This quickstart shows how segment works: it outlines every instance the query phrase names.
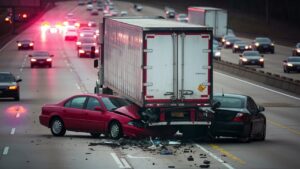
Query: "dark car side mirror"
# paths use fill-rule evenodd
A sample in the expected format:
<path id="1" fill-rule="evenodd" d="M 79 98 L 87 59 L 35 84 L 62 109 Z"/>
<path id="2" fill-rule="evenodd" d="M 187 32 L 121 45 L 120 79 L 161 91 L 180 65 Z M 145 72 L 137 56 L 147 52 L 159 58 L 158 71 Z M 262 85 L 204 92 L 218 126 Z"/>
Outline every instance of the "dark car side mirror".
<path id="1" fill-rule="evenodd" d="M 21 82 L 23 80 L 21 79 L 17 79 L 16 82 Z"/>
<path id="2" fill-rule="evenodd" d="M 264 55 L 261 55 L 261 57 L 264 57 Z"/>
<path id="3" fill-rule="evenodd" d="M 239 55 L 239 57 L 242 57 L 242 55 Z"/>
<path id="4" fill-rule="evenodd" d="M 99 64 L 98 59 L 95 59 L 94 62 L 94 68 L 98 68 Z"/>
<path id="5" fill-rule="evenodd" d="M 104 110 L 101 108 L 103 107 L 97 106 L 93 108 L 95 109 L 94 110 L 103 112 Z"/>
<path id="6" fill-rule="evenodd" d="M 287 63 L 287 60 L 283 60 L 284 63 Z"/>
<path id="7" fill-rule="evenodd" d="M 50 55 L 50 57 L 54 57 L 54 55 Z"/>
<path id="8" fill-rule="evenodd" d="M 28 57 L 32 57 L 32 55 L 28 55 Z"/>
<path id="9" fill-rule="evenodd" d="M 265 111 L 265 108 L 262 106 L 258 106 L 258 111 L 261 112 Z"/>
<path id="10" fill-rule="evenodd" d="M 213 102 L 212 106 L 212 110 L 215 110 L 221 106 L 221 103 L 218 101 L 214 101 L 216 102 Z"/>

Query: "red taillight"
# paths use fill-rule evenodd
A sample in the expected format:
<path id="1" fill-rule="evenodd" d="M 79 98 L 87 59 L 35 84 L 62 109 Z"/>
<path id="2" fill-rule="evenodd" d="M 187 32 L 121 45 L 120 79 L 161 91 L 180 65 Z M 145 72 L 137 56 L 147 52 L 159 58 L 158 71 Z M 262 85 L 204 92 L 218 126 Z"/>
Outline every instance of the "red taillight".
<path id="1" fill-rule="evenodd" d="M 235 117 L 234 117 L 232 121 L 235 122 L 245 122 L 249 120 L 249 116 L 247 114 L 239 112 L 240 113 L 237 113 Z"/>
<path id="2" fill-rule="evenodd" d="M 23 14 L 22 16 L 23 18 L 27 18 L 27 14 Z"/>
<path id="3" fill-rule="evenodd" d="M 33 46 L 33 43 L 30 43 L 29 46 Z"/>
<path id="4" fill-rule="evenodd" d="M 80 48 L 79 53 L 85 53 L 85 51 L 81 49 Z"/>
<path id="5" fill-rule="evenodd" d="M 45 61 L 50 62 L 53 60 L 50 58 L 49 58 Z"/>
<path id="6" fill-rule="evenodd" d="M 32 57 L 31 62 L 36 62 L 37 60 L 33 58 Z"/>

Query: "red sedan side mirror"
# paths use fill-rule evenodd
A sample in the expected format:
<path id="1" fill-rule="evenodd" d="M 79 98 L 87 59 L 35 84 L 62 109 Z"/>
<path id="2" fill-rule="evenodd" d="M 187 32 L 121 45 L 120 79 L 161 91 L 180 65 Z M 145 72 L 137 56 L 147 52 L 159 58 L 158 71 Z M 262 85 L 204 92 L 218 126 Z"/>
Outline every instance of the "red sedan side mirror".
<path id="1" fill-rule="evenodd" d="M 287 60 L 283 60 L 284 63 L 287 63 Z"/>
<path id="2" fill-rule="evenodd" d="M 101 108 L 103 107 L 97 106 L 95 108 L 94 106 L 94 110 L 103 112 L 105 110 Z"/>

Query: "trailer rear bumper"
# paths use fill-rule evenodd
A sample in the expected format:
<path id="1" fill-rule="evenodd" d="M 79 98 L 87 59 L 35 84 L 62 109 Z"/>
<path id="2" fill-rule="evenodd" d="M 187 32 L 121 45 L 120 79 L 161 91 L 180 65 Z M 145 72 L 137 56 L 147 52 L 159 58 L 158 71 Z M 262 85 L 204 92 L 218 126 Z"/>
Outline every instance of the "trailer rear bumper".
<path id="1" fill-rule="evenodd" d="M 186 121 L 187 122 L 181 121 L 174 121 L 172 122 L 160 122 L 150 123 L 149 126 L 160 126 L 175 125 L 195 125 L 206 126 L 210 126 L 211 124 L 211 122 L 209 121 L 196 121 L 192 122 Z"/>

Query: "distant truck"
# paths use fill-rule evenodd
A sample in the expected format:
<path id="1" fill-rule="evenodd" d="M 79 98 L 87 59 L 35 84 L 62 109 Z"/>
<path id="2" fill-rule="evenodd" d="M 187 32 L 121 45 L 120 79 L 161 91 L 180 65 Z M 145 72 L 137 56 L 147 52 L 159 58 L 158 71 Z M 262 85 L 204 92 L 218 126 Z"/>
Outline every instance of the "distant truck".
<path id="1" fill-rule="evenodd" d="M 100 58 L 94 62 L 94 67 L 99 68 L 98 77 L 95 89 L 95 93 L 100 93 L 111 94 L 115 93 L 126 98 L 141 107 L 141 116 L 149 127 L 160 126 L 170 126 L 183 132 L 184 135 L 191 135 L 204 134 L 201 129 L 207 129 L 211 124 L 213 113 L 207 110 L 211 106 L 213 88 L 212 49 L 212 29 L 205 26 L 177 22 L 160 18 L 149 17 L 135 18 L 119 18 L 104 18 L 102 26 L 100 26 L 101 52 Z"/>
<path id="2" fill-rule="evenodd" d="M 216 39 L 220 39 L 221 38 L 228 33 L 227 27 L 228 21 L 227 11 L 223 9 L 210 7 L 189 7 L 188 10 L 188 19 L 189 23 L 202 25 L 206 26 L 213 27 L 213 34 Z"/>

